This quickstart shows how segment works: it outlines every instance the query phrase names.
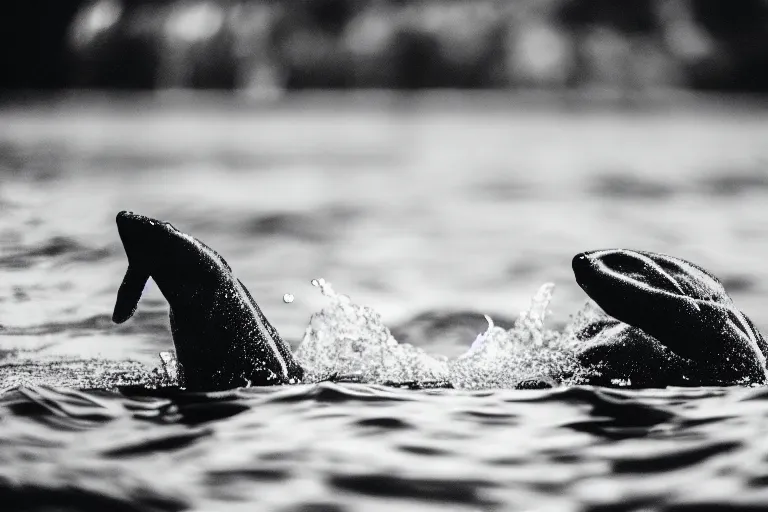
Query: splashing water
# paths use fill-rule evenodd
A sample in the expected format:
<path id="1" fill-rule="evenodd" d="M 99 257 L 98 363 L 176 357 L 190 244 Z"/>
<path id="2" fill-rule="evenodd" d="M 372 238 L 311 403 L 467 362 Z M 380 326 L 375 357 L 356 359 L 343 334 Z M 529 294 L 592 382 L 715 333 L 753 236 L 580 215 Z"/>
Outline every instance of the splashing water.
<path id="1" fill-rule="evenodd" d="M 311 282 L 330 301 L 330 305 L 312 316 L 301 343 L 296 352 L 296 358 L 305 370 L 304 382 L 313 383 L 336 377 L 370 383 L 395 385 L 402 384 L 427 386 L 446 385 L 461 389 L 515 388 L 523 381 L 537 380 L 552 384 L 579 384 L 585 375 L 576 358 L 578 331 L 603 313 L 594 303 L 589 303 L 576 315 L 562 333 L 545 329 L 544 324 L 554 289 L 553 283 L 543 284 L 532 298 L 529 308 L 521 312 L 512 329 L 506 330 L 496 326 L 487 314 L 488 328 L 471 343 L 467 352 L 455 359 L 432 355 L 407 343 L 399 343 L 384 324 L 379 314 L 370 307 L 355 304 L 348 296 L 336 293 L 325 279 L 315 279 Z M 154 370 L 159 385 L 171 385 L 178 382 L 178 369 L 174 354 L 164 351 L 161 355 L 162 367 Z"/>
<path id="2" fill-rule="evenodd" d="M 434 357 L 411 345 L 398 343 L 383 323 L 379 314 L 369 307 L 354 304 L 348 296 L 337 294 L 324 279 L 312 280 L 313 285 L 319 287 L 322 294 L 330 299 L 331 305 L 312 316 L 301 344 L 296 353 L 296 357 L 305 369 L 305 382 L 315 382 L 336 375 L 351 376 L 367 382 L 377 383 L 402 382 L 448 382 L 447 359 L 443 357 Z"/>
<path id="3" fill-rule="evenodd" d="M 457 388 L 473 389 L 490 388 L 513 388 L 522 381 L 533 379 L 548 381 L 562 381 L 575 375 L 579 367 L 575 357 L 573 330 L 562 333 L 545 330 L 544 323 L 555 286 L 550 283 L 543 285 L 534 296 L 528 310 L 522 313 L 511 330 L 506 330 L 495 326 L 488 315 L 489 328 L 475 339 L 466 353 L 454 360 L 439 356 L 433 356 L 409 344 L 398 343 L 381 320 L 380 315 L 368 307 L 355 304 L 347 296 L 337 294 L 324 279 L 311 281 L 332 303 L 312 317 L 296 356 L 307 371 L 306 378 L 307 382 L 315 382 L 335 375 L 354 376 L 365 382 L 380 383 L 407 383 L 443 382 Z"/>
<path id="4" fill-rule="evenodd" d="M 578 371 L 579 366 L 576 359 L 572 338 L 569 334 L 544 329 L 544 322 L 554 290 L 554 283 L 543 284 L 532 298 L 530 308 L 520 314 L 513 328 L 507 330 L 494 326 L 490 320 L 488 329 L 478 337 L 467 352 L 449 364 L 450 378 L 454 387 L 468 389 L 499 388 L 513 388 L 523 381 L 534 379 L 554 384 L 572 376 Z"/>

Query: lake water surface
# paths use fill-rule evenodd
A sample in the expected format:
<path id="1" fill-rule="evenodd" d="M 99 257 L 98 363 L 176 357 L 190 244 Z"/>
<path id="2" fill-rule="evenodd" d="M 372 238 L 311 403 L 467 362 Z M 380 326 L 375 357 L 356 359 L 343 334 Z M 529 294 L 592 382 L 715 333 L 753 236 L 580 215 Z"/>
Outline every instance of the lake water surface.
<path id="1" fill-rule="evenodd" d="M 507 97 L 472 99 L 298 97 L 271 105 L 217 97 L 75 97 L 0 106 L 0 391 L 0 501 L 15 510 L 459 510 L 474 511 L 763 510 L 768 501 L 768 393 L 762 388 L 604 389 L 579 386 L 533 391 L 502 389 L 406 390 L 368 384 L 322 383 L 206 394 L 143 387 L 159 362 L 157 352 L 172 349 L 165 299 L 150 282 L 135 317 L 119 327 L 110 323 L 111 311 L 127 262 L 113 221 L 118 210 L 131 210 L 170 222 L 207 243 L 225 257 L 281 334 L 297 349 L 313 314 L 334 305 L 309 282 L 322 276 L 358 304 L 369 306 L 398 339 L 454 361 L 486 327 L 485 313 L 501 326 L 514 320 L 544 282 L 556 285 L 546 328 L 560 332 L 587 301 L 571 275 L 570 259 L 581 250 L 622 247 L 661 252 L 691 260 L 718 275 L 741 309 L 768 333 L 768 125 L 763 107 L 724 105 L 714 100 L 636 110 L 523 103 Z"/>

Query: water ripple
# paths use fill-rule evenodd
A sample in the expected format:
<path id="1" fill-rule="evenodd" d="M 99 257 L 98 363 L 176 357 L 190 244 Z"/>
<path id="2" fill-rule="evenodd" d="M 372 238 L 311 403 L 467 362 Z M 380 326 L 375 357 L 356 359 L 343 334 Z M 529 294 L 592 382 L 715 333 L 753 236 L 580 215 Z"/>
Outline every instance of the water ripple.
<path id="1" fill-rule="evenodd" d="M 53 510 L 76 510 L 84 512 L 99 512 L 107 510 L 118 512 L 178 512 L 188 509 L 188 504 L 183 500 L 154 495 L 141 495 L 121 497 L 107 495 L 99 491 L 91 491 L 86 489 L 74 487 L 63 487 L 49 488 L 35 484 L 14 485 L 10 482 L 6 482 L 0 479 L 0 502 L 7 504 L 23 504 L 23 508 L 14 510 L 36 511 Z"/>
<path id="2" fill-rule="evenodd" d="M 403 478 L 387 475 L 336 475 L 329 478 L 331 484 L 340 490 L 354 492 L 379 497 L 406 498 L 429 501 L 438 501 L 479 506 L 492 506 L 496 504 L 485 496 L 484 489 L 490 486 L 488 482 L 478 481 L 462 481 L 438 479 Z"/>
<path id="3" fill-rule="evenodd" d="M 55 236 L 45 241 L 26 247 L 17 247 L 11 254 L 0 257 L 0 268 L 17 269 L 24 269 L 39 264 L 49 265 L 53 264 L 80 263 L 94 263 L 108 258 L 113 255 L 113 251 L 105 247 L 95 248 L 86 246 L 68 237 Z"/>
<path id="4" fill-rule="evenodd" d="M 200 438 L 211 435 L 212 431 L 208 429 L 191 430 L 177 431 L 160 435 L 153 435 L 148 438 L 146 434 L 134 441 L 122 442 L 118 445 L 105 449 L 101 452 L 104 457 L 121 458 L 126 457 L 148 455 L 160 452 L 172 451 L 189 446 Z"/>
<path id="5" fill-rule="evenodd" d="M 503 503 L 530 503 L 531 495 L 545 503 L 555 495 L 593 510 L 633 510 L 647 506 L 658 508 L 684 506 L 671 497 L 691 495 L 675 491 L 695 476 L 714 485 L 733 473 L 725 470 L 739 460 L 742 485 L 757 489 L 763 485 L 768 469 L 748 461 L 768 457 L 768 445 L 760 438 L 768 413 L 762 390 L 727 389 L 607 390 L 589 387 L 524 391 L 403 390 L 374 385 L 323 383 L 307 385 L 241 389 L 214 393 L 189 392 L 175 387 L 145 388 L 128 385 L 114 391 L 81 391 L 43 386 L 27 386 L 0 396 L 0 433 L 12 451 L 0 452 L 1 474 L 19 483 L 3 489 L 7 496 L 26 497 L 28 483 L 44 495 L 47 491 L 28 477 L 28 468 L 54 461 L 83 461 L 86 467 L 66 466 L 79 481 L 88 482 L 87 468 L 114 461 L 126 476 L 138 470 L 157 474 L 158 484 L 145 499 L 160 501 L 149 505 L 131 493 L 137 488 L 130 482 L 118 486 L 120 493 L 92 492 L 83 482 L 74 485 L 86 503 L 80 508 L 107 506 L 163 510 L 186 506 L 187 500 L 177 498 L 171 481 L 187 479 L 198 482 L 197 493 L 215 502 L 256 501 L 255 489 L 262 493 L 265 509 L 295 510 L 312 503 L 354 508 L 370 501 L 396 499 L 406 508 L 427 503 L 492 510 Z M 159 473 L 160 453 L 172 458 L 175 475 Z M 294 489 L 278 505 L 273 489 Z M 64 489 L 52 480 L 51 496 Z M 718 503 L 715 495 L 702 503 Z"/>

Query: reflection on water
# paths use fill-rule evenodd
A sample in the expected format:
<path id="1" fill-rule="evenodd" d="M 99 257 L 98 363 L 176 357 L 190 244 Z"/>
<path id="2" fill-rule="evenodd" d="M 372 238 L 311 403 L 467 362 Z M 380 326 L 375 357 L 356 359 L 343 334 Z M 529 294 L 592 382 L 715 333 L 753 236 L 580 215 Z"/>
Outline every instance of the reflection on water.
<path id="1" fill-rule="evenodd" d="M 578 387 L 545 391 L 400 390 L 360 384 L 319 384 L 202 395 L 166 388 L 148 390 L 136 385 L 156 378 L 157 352 L 172 348 L 165 301 L 151 282 L 132 322 L 117 326 L 108 322 L 126 262 L 113 219 L 124 208 L 167 220 L 221 252 L 276 326 L 296 349 L 311 316 L 328 303 L 308 282 L 320 275 L 381 316 L 397 337 L 431 354 L 457 357 L 487 328 L 483 314 L 508 329 L 543 282 L 557 285 L 546 328 L 561 330 L 587 299 L 572 280 L 570 258 L 583 250 L 618 246 L 664 252 L 694 261 L 719 276 L 739 307 L 765 332 L 768 328 L 764 296 L 768 295 L 768 225 L 765 220 L 767 127 L 758 111 L 733 112 L 709 106 L 629 112 L 591 110 L 562 112 L 549 107 L 514 106 L 498 98 L 470 105 L 427 101 L 365 103 L 301 100 L 274 106 L 240 105 L 202 97 L 193 102 L 62 101 L 49 105 L 4 109 L 0 125 L 0 388 L 12 387 L 23 375 L 30 384 L 0 397 L 0 496 L 34 510 L 66 507 L 79 510 L 225 510 L 247 500 L 263 510 L 374 510 L 391 501 L 400 509 L 511 510 L 691 510 L 730 503 L 757 510 L 765 498 L 765 394 L 762 390 L 709 388 L 632 391 Z M 107 382 L 120 389 L 81 391 Z"/>

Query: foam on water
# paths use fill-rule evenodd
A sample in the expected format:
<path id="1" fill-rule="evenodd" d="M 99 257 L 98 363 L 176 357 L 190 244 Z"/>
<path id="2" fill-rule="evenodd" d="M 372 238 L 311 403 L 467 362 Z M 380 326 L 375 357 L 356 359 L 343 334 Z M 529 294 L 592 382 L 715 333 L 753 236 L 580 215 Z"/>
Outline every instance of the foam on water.
<path id="1" fill-rule="evenodd" d="M 488 330 L 478 335 L 473 343 L 467 340 L 468 352 L 455 359 L 449 360 L 442 356 L 431 355 L 412 345 L 398 342 L 383 323 L 379 314 L 370 307 L 355 304 L 349 297 L 336 293 L 328 282 L 321 280 L 312 281 L 330 301 L 330 305 L 312 316 L 296 356 L 307 371 L 306 382 L 316 382 L 334 376 L 354 376 L 363 382 L 376 383 L 427 383 L 442 382 L 463 389 L 514 388 L 523 381 L 534 379 L 554 383 L 573 376 L 579 368 L 575 355 L 573 329 L 560 333 L 546 329 L 544 323 L 554 289 L 551 283 L 544 284 L 533 297 L 529 309 L 521 313 L 513 328 L 508 330 L 494 326 L 490 316 Z"/>
<path id="2" fill-rule="evenodd" d="M 554 290 L 554 283 L 545 283 L 533 296 L 529 309 L 521 313 L 512 329 L 505 330 L 490 324 L 486 332 L 479 336 L 468 352 L 450 363 L 451 379 L 454 387 L 472 389 L 497 388 L 514 388 L 524 381 L 533 379 L 540 380 L 553 384 L 573 375 L 579 367 L 571 337 L 565 333 L 559 333 L 545 328 L 544 322 Z"/>
<path id="3" fill-rule="evenodd" d="M 311 317 L 302 341 L 296 352 L 297 361 L 305 368 L 305 383 L 314 383 L 326 380 L 352 380 L 363 383 L 425 387 L 451 387 L 459 389 L 513 389 L 525 381 L 534 380 L 551 384 L 578 384 L 585 371 L 576 360 L 576 333 L 600 314 L 598 307 L 590 303 L 577 314 L 563 332 L 551 331 L 544 326 L 554 289 L 554 284 L 544 283 L 532 298 L 529 308 L 521 313 L 512 328 L 507 330 L 496 326 L 488 315 L 488 328 L 473 340 L 466 339 L 467 351 L 456 359 L 432 354 L 411 344 L 398 342 L 373 308 L 357 304 L 347 296 L 335 292 L 329 282 L 320 279 L 313 282 L 330 303 Z M 159 353 L 160 365 L 152 369 L 131 361 L 120 362 L 58 358 L 40 359 L 16 356 L 13 363 L 7 362 L 0 367 L 0 387 L 10 389 L 22 385 L 58 385 L 89 389 L 141 384 L 150 388 L 178 386 L 178 364 L 173 350 Z"/>
<path id="4" fill-rule="evenodd" d="M 449 377 L 446 358 L 431 356 L 424 351 L 409 344 L 400 344 L 395 340 L 377 312 L 371 308 L 353 303 L 348 296 L 337 294 L 327 281 L 321 279 L 312 281 L 330 301 L 330 305 L 312 316 L 301 344 L 296 353 L 297 358 L 306 371 L 305 381 L 312 382 L 323 380 L 335 375 L 353 376 L 365 382 L 376 383 L 399 382 L 447 382 Z"/>

